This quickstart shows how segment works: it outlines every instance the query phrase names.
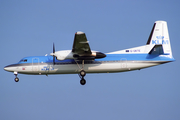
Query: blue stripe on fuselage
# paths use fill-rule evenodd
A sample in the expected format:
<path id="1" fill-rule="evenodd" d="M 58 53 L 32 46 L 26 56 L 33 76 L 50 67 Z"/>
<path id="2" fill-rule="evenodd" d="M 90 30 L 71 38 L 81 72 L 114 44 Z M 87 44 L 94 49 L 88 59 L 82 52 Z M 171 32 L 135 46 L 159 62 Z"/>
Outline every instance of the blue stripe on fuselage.
<path id="1" fill-rule="evenodd" d="M 133 61 L 131 60 L 136 61 L 174 61 L 174 58 L 170 58 L 166 56 L 151 55 L 149 54 L 105 54 L 108 55 L 104 58 L 100 59 L 96 59 L 95 61 L 117 61 L 122 60 Z M 33 56 L 31 57 L 26 57 L 21 60 L 18 64 L 29 63 L 52 63 L 53 61 L 53 57 L 51 56 Z M 74 62 L 74 60 L 72 59 L 66 59 L 68 60 L 63 60 L 61 61 L 57 60 L 54 62 L 58 63 L 65 62 L 63 63 Z"/>

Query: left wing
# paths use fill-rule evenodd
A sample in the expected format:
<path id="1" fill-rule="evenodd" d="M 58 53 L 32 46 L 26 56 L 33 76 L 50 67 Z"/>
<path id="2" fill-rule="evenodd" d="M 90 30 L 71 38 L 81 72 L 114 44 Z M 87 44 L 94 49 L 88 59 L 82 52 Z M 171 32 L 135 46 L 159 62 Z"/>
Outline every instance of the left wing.
<path id="1" fill-rule="evenodd" d="M 54 56 L 53 61 L 56 56 L 57 59 L 60 60 L 70 59 L 87 60 L 91 60 L 98 59 L 106 57 L 107 56 L 103 53 L 94 51 L 91 51 L 89 44 L 86 37 L 85 33 L 81 32 L 76 32 L 75 34 L 73 46 L 72 51 L 71 50 L 67 50 L 59 51 L 55 52 L 55 49 L 53 45 L 53 53 L 49 54 L 53 56 Z"/>
<path id="2" fill-rule="evenodd" d="M 75 34 L 74 41 L 73 45 L 72 52 L 81 56 L 81 55 L 85 56 L 83 55 L 91 55 L 92 53 L 88 42 L 86 37 L 85 33 L 81 32 L 76 32 Z"/>

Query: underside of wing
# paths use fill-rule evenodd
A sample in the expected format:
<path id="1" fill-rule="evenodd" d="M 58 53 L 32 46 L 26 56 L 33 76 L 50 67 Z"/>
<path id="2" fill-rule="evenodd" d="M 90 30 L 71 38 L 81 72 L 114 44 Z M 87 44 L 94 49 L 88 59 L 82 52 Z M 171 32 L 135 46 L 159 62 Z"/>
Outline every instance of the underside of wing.
<path id="1" fill-rule="evenodd" d="M 86 37 L 85 33 L 81 32 L 76 32 L 75 34 L 73 48 L 72 47 L 72 52 L 79 55 L 88 55 L 92 54 L 89 44 Z"/>

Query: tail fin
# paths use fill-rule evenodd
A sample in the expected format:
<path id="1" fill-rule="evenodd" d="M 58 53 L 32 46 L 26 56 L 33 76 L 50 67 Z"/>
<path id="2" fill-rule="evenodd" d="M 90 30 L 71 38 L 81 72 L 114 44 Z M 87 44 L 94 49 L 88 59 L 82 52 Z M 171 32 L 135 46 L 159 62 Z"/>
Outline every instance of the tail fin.
<path id="1" fill-rule="evenodd" d="M 147 42 L 147 45 L 153 44 L 157 46 L 152 49 L 154 49 L 158 47 L 158 46 L 162 46 L 163 52 L 165 54 L 171 55 L 169 56 L 172 57 L 172 54 L 170 42 L 168 30 L 167 23 L 166 21 L 156 21 L 154 24 L 154 25 L 150 34 L 149 38 Z M 152 51 L 151 52 L 152 54 Z"/>

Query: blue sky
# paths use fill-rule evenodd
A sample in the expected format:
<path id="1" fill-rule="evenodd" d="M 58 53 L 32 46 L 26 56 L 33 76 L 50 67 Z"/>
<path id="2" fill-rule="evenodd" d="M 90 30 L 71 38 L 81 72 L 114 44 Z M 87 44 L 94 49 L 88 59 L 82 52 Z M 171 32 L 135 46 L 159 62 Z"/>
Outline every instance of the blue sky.
<path id="1" fill-rule="evenodd" d="M 0 82 L 0 119 L 3 120 L 37 120 L 41 119 L 46 120 L 52 119 L 57 120 L 61 119 L 66 120 L 90 120 L 94 119 L 111 120 L 121 119 L 132 120 L 179 120 L 180 118 L 180 90 L 179 69 L 180 65 L 179 61 L 180 57 L 179 53 L 180 35 L 179 31 L 180 25 L 180 17 L 179 13 L 180 9 L 180 2 L 177 0 L 152 0 L 148 1 L 140 0 L 120 0 L 93 1 L 73 0 L 64 1 L 60 0 L 30 0 L 0 0 L 0 54 L 1 52 L 0 73 L 1 77 Z M 91 49 L 103 52 L 105 53 L 137 46 L 145 45 L 153 25 L 156 20 L 167 20 L 173 55 L 176 61 L 174 62 L 142 70 L 122 73 L 104 74 L 86 74 L 87 85 L 83 86 L 79 84 L 80 78 L 76 75 L 54 75 L 44 76 L 18 75 L 21 80 L 17 83 L 14 82 L 14 74 L 4 71 L 4 66 L 18 62 L 22 58 L 28 56 L 36 56 L 48 54 L 52 53 L 52 45 L 54 41 L 57 50 L 64 50 L 71 49 L 73 42 L 75 31 L 81 31 L 85 32 L 90 45 Z"/>

